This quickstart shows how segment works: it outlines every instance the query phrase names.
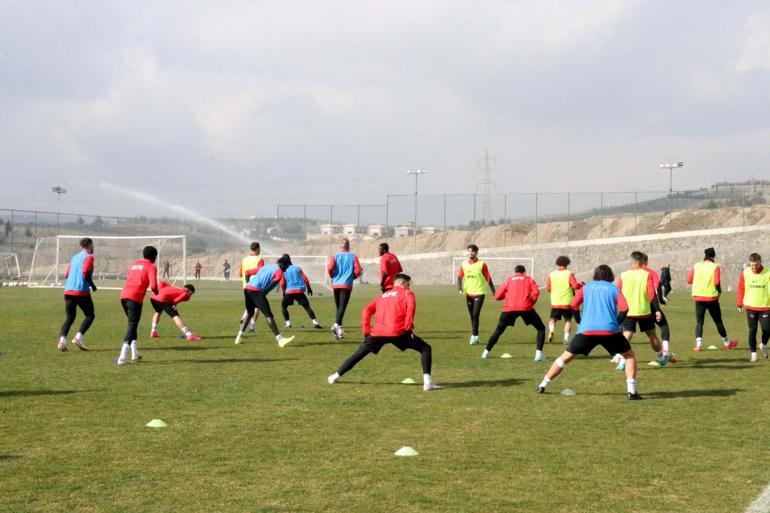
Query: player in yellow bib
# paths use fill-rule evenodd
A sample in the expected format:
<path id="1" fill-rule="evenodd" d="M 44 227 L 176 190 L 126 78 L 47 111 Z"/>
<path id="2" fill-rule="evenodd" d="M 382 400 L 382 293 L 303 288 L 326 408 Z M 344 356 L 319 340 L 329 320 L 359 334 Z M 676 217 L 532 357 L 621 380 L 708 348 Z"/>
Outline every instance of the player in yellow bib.
<path id="1" fill-rule="evenodd" d="M 703 339 L 703 326 L 705 319 L 705 313 L 708 311 L 717 328 L 717 330 L 723 341 L 723 349 L 728 350 L 732 349 L 738 345 L 738 341 L 730 341 L 723 323 L 719 301 L 721 293 L 720 274 L 720 267 L 714 260 L 716 254 L 714 248 L 710 247 L 704 251 L 704 260 L 695 264 L 688 274 L 687 283 L 692 285 L 692 296 L 695 303 L 696 324 L 695 331 L 696 345 L 693 351 L 698 352 L 702 351 Z"/>
<path id="2" fill-rule="evenodd" d="M 618 287 L 627 301 L 629 309 L 628 314 L 622 325 L 623 335 L 630 342 L 637 328 L 648 336 L 650 345 L 657 357 L 657 364 L 664 367 L 668 362 L 673 360 L 673 356 L 670 352 L 662 350 L 661 342 L 656 333 L 655 323 L 662 318 L 652 275 L 642 267 L 644 259 L 644 253 L 635 250 L 630 256 L 631 261 L 630 269 L 622 273 L 618 281 Z M 618 370 L 623 370 L 622 360 L 618 366 Z"/>
<path id="3" fill-rule="evenodd" d="M 246 297 L 246 286 L 249 280 L 264 264 L 263 259 L 259 256 L 261 250 L 259 242 L 251 242 L 250 247 L 251 253 L 247 256 L 243 258 L 239 269 L 238 274 L 241 279 L 244 292 L 244 297 Z M 255 310 L 249 325 L 249 330 L 252 334 L 255 330 L 255 323 L 259 314 L 259 310 Z M 239 322 L 241 325 L 248 315 L 248 306 Z M 236 343 L 240 343 L 240 338 L 238 338 Z M 246 299 L 247 305 L 249 300 Z"/>
<path id="4" fill-rule="evenodd" d="M 487 285 L 493 294 L 495 293 L 494 285 L 486 263 L 478 259 L 478 254 L 479 248 L 475 244 L 471 244 L 467 247 L 468 255 L 468 259 L 462 263 L 458 272 L 457 281 L 458 293 L 466 295 L 466 304 L 471 320 L 472 333 L 469 342 L 471 346 L 479 343 L 479 324 L 480 314 L 485 298 Z"/>
<path id="5" fill-rule="evenodd" d="M 737 304 L 739 312 L 743 312 L 745 307 L 749 331 L 748 341 L 751 353 L 750 362 L 757 362 L 757 338 L 758 324 L 761 325 L 762 333 L 761 351 L 764 357 L 768 358 L 767 344 L 770 339 L 770 269 L 763 267 L 761 256 L 753 252 L 749 257 L 749 265 L 740 276 L 737 291 Z"/>
<path id="6" fill-rule="evenodd" d="M 557 268 L 549 274 L 546 284 L 546 290 L 550 293 L 551 305 L 551 309 L 549 321 L 549 329 L 548 342 L 552 342 L 555 329 L 555 325 L 558 320 L 564 319 L 564 345 L 568 344 L 571 331 L 571 321 L 574 315 L 577 322 L 580 322 L 579 313 L 572 310 L 571 304 L 577 290 L 583 286 L 577 280 L 572 272 L 567 269 L 571 262 L 568 256 L 563 255 L 558 257 L 555 262 Z"/>

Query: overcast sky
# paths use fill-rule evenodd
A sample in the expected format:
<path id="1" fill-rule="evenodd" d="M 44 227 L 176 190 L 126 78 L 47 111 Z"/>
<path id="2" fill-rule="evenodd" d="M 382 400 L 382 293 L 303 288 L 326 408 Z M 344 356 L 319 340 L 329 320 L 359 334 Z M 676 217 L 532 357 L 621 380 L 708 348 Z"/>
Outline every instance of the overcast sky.
<path id="1" fill-rule="evenodd" d="M 487 148 L 496 161 L 496 191 L 667 190 L 668 174 L 658 169 L 658 163 L 680 159 L 686 166 L 675 173 L 674 188 L 705 186 L 718 181 L 768 177 L 770 156 L 770 4 L 766 1 L 428 1 L 129 1 L 0 0 L 0 207 L 57 210 L 53 185 L 66 186 L 62 211 L 110 214 L 164 213 L 146 202 L 98 185 L 103 182 L 147 193 L 214 217 L 272 214 L 276 203 L 383 203 L 386 194 L 413 193 L 414 183 L 404 170 L 421 167 L 430 171 L 419 179 L 421 193 L 473 192 L 476 187 L 478 162 Z"/>

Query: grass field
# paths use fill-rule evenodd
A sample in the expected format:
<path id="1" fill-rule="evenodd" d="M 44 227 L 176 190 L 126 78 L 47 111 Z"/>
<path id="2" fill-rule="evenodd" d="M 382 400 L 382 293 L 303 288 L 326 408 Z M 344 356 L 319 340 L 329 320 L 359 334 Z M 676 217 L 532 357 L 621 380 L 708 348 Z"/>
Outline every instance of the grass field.
<path id="1" fill-rule="evenodd" d="M 85 339 L 92 351 L 59 353 L 55 346 L 64 308 L 60 290 L 0 288 L 0 472 L 0 511 L 5 512 L 615 512 L 742 512 L 768 483 L 768 362 L 748 363 L 745 320 L 734 311 L 734 295 L 726 294 L 722 302 L 729 334 L 742 342 L 737 350 L 692 353 L 692 304 L 680 291 L 667 309 L 679 362 L 659 370 L 645 365 L 653 356 L 647 344 L 635 340 L 641 363 L 638 382 L 644 401 L 626 401 L 624 380 L 600 349 L 587 359 L 573 362 L 542 397 L 534 392 L 548 365 L 533 363 L 534 331 L 518 326 L 507 331 L 487 362 L 479 358 L 484 345 L 467 346 L 469 324 L 463 300 L 449 287 L 415 287 L 418 301 L 417 330 L 433 347 L 435 380 L 446 388 L 425 394 L 420 387 L 397 384 L 408 376 L 421 383 L 419 355 L 390 348 L 368 358 L 333 387 L 324 380 L 358 345 L 360 308 L 377 292 L 369 286 L 356 289 L 347 314 L 347 339 L 336 343 L 328 331 L 294 328 L 295 342 L 280 350 L 261 318 L 256 332 L 241 346 L 232 345 L 243 303 L 238 283 L 201 283 L 193 300 L 180 308 L 184 319 L 205 339 L 193 345 L 182 340 L 169 318 L 163 318 L 160 339 L 149 341 L 149 301 L 139 335 L 145 362 L 121 367 L 113 365 L 126 323 L 115 291 L 99 290 L 95 295 L 97 320 Z M 484 342 L 495 325 L 501 306 L 490 301 L 484 307 L 481 336 Z M 311 301 L 325 327 L 332 321 L 333 302 L 328 293 Z M 415 458 L 395 458 L 392 453 L 407 444 L 421 453 Z M 705 345 L 720 343 L 713 325 L 707 320 Z M 300 307 L 293 307 L 293 324 L 311 326 Z M 169 423 L 165 430 L 143 427 L 157 417 Z M 545 346 L 550 361 L 563 349 L 560 343 Z M 557 393 L 566 386 L 578 392 L 571 398 Z M 547 300 L 541 300 L 540 312 L 545 319 Z M 507 351 L 513 359 L 498 358 Z"/>

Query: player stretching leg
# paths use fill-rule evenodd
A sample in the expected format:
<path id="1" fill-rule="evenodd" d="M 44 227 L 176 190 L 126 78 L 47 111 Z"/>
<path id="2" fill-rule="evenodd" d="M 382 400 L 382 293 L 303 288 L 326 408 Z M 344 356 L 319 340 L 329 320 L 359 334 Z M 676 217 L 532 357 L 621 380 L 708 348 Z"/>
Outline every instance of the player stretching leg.
<path id="1" fill-rule="evenodd" d="M 594 271 L 593 281 L 587 284 L 579 290 L 571 305 L 576 311 L 583 302 L 582 319 L 577 333 L 571 342 L 569 348 L 558 358 L 554 362 L 538 387 L 537 392 L 542 394 L 550 384 L 578 354 L 587 355 L 599 344 L 611 355 L 621 353 L 626 360 L 625 370 L 628 400 L 640 400 L 636 385 L 636 372 L 637 368 L 635 354 L 629 342 L 620 332 L 620 325 L 623 321 L 628 310 L 628 306 L 622 292 L 612 283 L 614 276 L 610 266 L 600 265 Z"/>
<path id="2" fill-rule="evenodd" d="M 289 265 L 289 261 L 281 257 L 277 263 L 263 266 L 249 279 L 245 291 L 247 314 L 236 337 L 235 344 L 240 344 L 240 340 L 248 325 L 249 320 L 255 313 L 257 309 L 263 313 L 266 321 L 281 349 L 294 340 L 295 336 L 285 337 L 279 332 L 267 296 L 280 282 L 283 276 L 283 272 Z"/>
<path id="3" fill-rule="evenodd" d="M 540 317 L 534 308 L 539 296 L 539 289 L 537 283 L 529 276 L 525 274 L 526 270 L 523 265 L 516 265 L 515 274 L 507 278 L 495 293 L 495 300 L 504 300 L 503 310 L 500 316 L 497 327 L 489 339 L 482 356 L 486 359 L 504 331 L 509 326 L 514 326 L 517 318 L 521 317 L 526 324 L 534 327 L 537 331 L 535 362 L 546 361 L 543 352 L 545 337 L 545 327 Z"/>
<path id="4" fill-rule="evenodd" d="M 188 341 L 200 340 L 202 338 L 190 331 L 182 319 L 177 309 L 177 305 L 182 302 L 189 301 L 191 297 L 195 292 L 195 287 L 191 284 L 186 284 L 183 288 L 174 287 L 165 282 L 159 283 L 159 294 L 151 294 L 150 301 L 155 312 L 152 319 L 150 338 L 158 338 L 157 328 L 160 320 L 161 313 L 166 312 L 168 316 L 172 318 L 174 322 Z"/>
<path id="5" fill-rule="evenodd" d="M 664 354 L 662 350 L 662 346 L 655 329 L 655 321 L 662 318 L 652 275 L 642 265 L 644 254 L 635 250 L 631 255 L 631 264 L 630 269 L 622 273 L 617 285 L 628 302 L 628 314 L 622 325 L 624 337 L 630 342 L 637 328 L 648 336 L 650 345 L 658 358 L 657 362 L 659 366 L 665 366 L 671 359 L 670 353 Z"/>
<path id="6" fill-rule="evenodd" d="M 290 255 L 284 254 L 281 258 L 289 264 L 284 273 L 280 283 L 281 288 L 284 294 L 281 307 L 285 322 L 285 327 L 290 329 L 291 325 L 288 309 L 295 301 L 304 308 L 310 318 L 315 329 L 322 329 L 305 293 L 312 297 L 313 293 L 310 283 L 307 277 L 300 267 L 292 264 Z"/>
<path id="7" fill-rule="evenodd" d="M 565 345 L 569 343 L 573 313 L 571 307 L 571 303 L 576 291 L 582 286 L 577 280 L 572 272 L 567 269 L 571 262 L 568 256 L 562 255 L 557 258 L 555 263 L 557 268 L 549 274 L 546 285 L 547 292 L 550 292 L 551 300 L 551 311 L 549 321 L 549 326 L 548 343 L 552 342 L 555 329 L 556 322 L 564 318 L 564 336 L 563 341 Z"/>
<path id="8" fill-rule="evenodd" d="M 76 318 L 76 309 L 80 308 L 85 316 L 78 331 L 71 342 L 82 351 L 88 350 L 83 338 L 95 319 L 94 305 L 91 296 L 91 291 L 95 292 L 97 288 L 93 281 L 94 259 L 93 255 L 94 245 L 91 238 L 86 237 L 80 240 L 81 251 L 73 257 L 65 272 L 64 300 L 66 318 L 60 330 L 60 336 L 58 344 L 58 349 L 63 352 L 68 351 L 67 338 L 69 331 Z"/>
<path id="9" fill-rule="evenodd" d="M 378 354 L 381 348 L 388 343 L 392 344 L 402 351 L 409 349 L 420 352 L 424 379 L 423 390 L 427 391 L 442 388 L 432 381 L 431 371 L 432 363 L 432 347 L 413 332 L 413 322 L 416 303 L 414 295 L 410 289 L 411 278 L 403 273 L 395 276 L 393 288 L 383 293 L 362 310 L 362 330 L 365 338 L 355 353 L 344 362 L 336 372 L 327 378 L 328 383 L 333 384 L 343 375 L 370 353 Z M 371 317 L 375 315 L 375 325 L 371 326 Z"/>

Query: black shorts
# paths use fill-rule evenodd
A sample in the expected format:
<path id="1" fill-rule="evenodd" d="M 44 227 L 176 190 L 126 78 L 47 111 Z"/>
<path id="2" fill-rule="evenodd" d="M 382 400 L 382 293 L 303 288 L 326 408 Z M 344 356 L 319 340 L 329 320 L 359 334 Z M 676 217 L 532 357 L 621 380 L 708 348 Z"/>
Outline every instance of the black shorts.
<path id="1" fill-rule="evenodd" d="M 309 300 L 304 292 L 297 292 L 293 293 L 284 294 L 282 302 L 285 306 L 289 306 L 293 305 L 295 301 L 301 306 L 305 307 L 305 306 L 309 305 Z"/>
<path id="2" fill-rule="evenodd" d="M 408 349 L 414 349 L 419 351 L 422 344 L 424 344 L 424 341 L 418 337 L 414 336 L 413 338 L 411 330 L 401 335 L 393 337 L 377 337 L 370 335 L 365 337 L 362 345 L 373 354 L 378 354 L 381 348 L 387 344 L 391 344 L 398 348 L 402 352 Z"/>
<path id="3" fill-rule="evenodd" d="M 552 308 L 550 314 L 550 319 L 557 321 L 561 320 L 562 318 L 566 321 L 572 320 L 573 316 L 573 310 L 570 308 L 565 309 L 561 308 Z"/>
<path id="4" fill-rule="evenodd" d="M 537 329 L 544 329 L 545 327 L 538 313 L 534 310 L 530 310 L 526 311 L 518 311 L 502 312 L 497 325 L 513 326 L 518 318 L 521 318 L 527 326 L 532 325 Z"/>
<path id="5" fill-rule="evenodd" d="M 638 326 L 640 332 L 646 332 L 655 329 L 655 316 L 640 318 L 636 318 L 626 317 L 622 325 L 623 332 L 627 331 L 635 334 L 637 326 Z"/>
<path id="6" fill-rule="evenodd" d="M 631 350 L 631 345 L 621 333 L 617 333 L 610 335 L 592 335 L 576 334 L 572 340 L 569 347 L 568 352 L 575 354 L 588 355 L 596 346 L 601 345 L 610 355 L 614 355 L 618 353 L 625 353 Z"/>
<path id="7" fill-rule="evenodd" d="M 155 300 L 151 298 L 150 301 L 153 308 L 157 313 L 166 312 L 171 318 L 175 317 L 179 315 L 174 304 L 169 302 L 160 302 Z"/>
<path id="8" fill-rule="evenodd" d="M 246 306 L 248 310 L 250 306 L 257 309 L 267 318 L 272 318 L 273 314 L 268 299 L 262 292 L 258 292 L 246 289 L 245 291 Z"/>

